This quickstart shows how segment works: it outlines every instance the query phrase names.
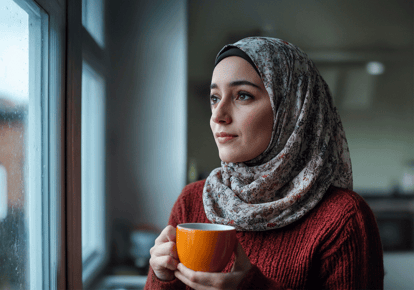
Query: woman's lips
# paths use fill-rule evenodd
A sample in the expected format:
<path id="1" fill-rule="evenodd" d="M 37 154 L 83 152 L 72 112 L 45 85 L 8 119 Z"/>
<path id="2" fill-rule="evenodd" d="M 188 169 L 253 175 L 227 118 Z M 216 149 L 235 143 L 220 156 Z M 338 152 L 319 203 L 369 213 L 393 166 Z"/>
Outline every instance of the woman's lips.
<path id="1" fill-rule="evenodd" d="M 223 144 L 227 142 L 236 138 L 238 136 L 236 135 L 226 135 L 228 136 L 218 137 L 216 138 L 219 143 Z"/>
<path id="2" fill-rule="evenodd" d="M 227 142 L 237 137 L 238 137 L 238 135 L 234 135 L 226 132 L 218 132 L 220 133 L 216 133 L 216 138 L 218 142 L 222 144 Z"/>

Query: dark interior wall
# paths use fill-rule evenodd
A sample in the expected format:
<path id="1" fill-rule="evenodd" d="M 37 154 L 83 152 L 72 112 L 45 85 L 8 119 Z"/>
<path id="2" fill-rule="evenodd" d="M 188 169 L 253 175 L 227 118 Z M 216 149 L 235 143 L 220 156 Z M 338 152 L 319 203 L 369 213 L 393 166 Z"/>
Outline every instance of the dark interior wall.
<path id="1" fill-rule="evenodd" d="M 187 81 L 186 67 L 187 61 L 187 10 L 186 2 L 181 0 L 167 1 L 157 0 L 123 1 L 107 0 L 108 49 L 110 53 L 110 76 L 108 81 L 107 122 L 108 135 L 107 144 L 107 186 L 109 215 L 115 226 L 121 224 L 129 226 L 146 225 L 161 228 L 166 226 L 171 208 L 185 184 L 187 123 L 186 85 Z"/>

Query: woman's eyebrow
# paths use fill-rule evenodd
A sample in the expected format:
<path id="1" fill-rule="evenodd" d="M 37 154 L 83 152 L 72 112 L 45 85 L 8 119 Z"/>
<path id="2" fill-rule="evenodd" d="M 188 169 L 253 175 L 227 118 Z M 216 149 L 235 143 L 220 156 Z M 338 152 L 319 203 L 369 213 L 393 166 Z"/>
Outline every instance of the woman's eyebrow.
<path id="1" fill-rule="evenodd" d="M 239 81 L 234 81 L 229 84 L 230 87 L 233 87 L 243 85 L 247 85 L 252 86 L 258 89 L 261 89 L 260 86 L 257 85 L 246 80 L 237 80 Z M 210 87 L 210 89 L 213 89 L 218 88 L 217 84 L 213 83 L 212 83 Z"/>

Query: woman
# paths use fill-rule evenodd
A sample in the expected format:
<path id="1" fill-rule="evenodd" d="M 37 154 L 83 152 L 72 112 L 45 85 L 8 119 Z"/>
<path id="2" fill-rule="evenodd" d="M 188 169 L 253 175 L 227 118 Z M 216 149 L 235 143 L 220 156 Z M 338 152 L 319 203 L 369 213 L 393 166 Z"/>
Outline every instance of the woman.
<path id="1" fill-rule="evenodd" d="M 145 289 L 383 289 L 383 261 L 381 244 L 377 226 L 371 210 L 361 197 L 352 191 L 352 170 L 347 142 L 340 119 L 327 86 L 311 60 L 297 47 L 279 39 L 260 37 L 250 37 L 224 47 L 218 54 L 212 77 L 210 102 L 212 113 L 210 124 L 222 162 L 221 167 L 213 170 L 207 179 L 187 185 L 173 207 L 168 225 L 161 233 L 151 250 L 150 269 Z M 238 245 L 231 260 L 222 273 L 194 272 L 179 263 L 175 245 L 175 228 L 177 224 L 190 222 L 213 223 L 232 225 L 237 229 Z"/>

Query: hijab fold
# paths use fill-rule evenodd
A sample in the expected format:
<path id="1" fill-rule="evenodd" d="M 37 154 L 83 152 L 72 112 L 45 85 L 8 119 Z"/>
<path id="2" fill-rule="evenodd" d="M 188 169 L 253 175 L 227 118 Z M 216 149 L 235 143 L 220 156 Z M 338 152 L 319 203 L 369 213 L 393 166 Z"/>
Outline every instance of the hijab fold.
<path id="1" fill-rule="evenodd" d="M 262 80 L 270 98 L 274 118 L 272 136 L 267 149 L 254 159 L 240 163 L 222 162 L 220 167 L 213 170 L 207 178 L 203 191 L 203 204 L 208 219 L 213 223 L 232 225 L 241 231 L 263 231 L 283 227 L 300 219 L 320 201 L 331 185 L 344 188 L 352 189 L 352 171 L 348 145 L 339 115 L 335 107 L 327 85 L 310 59 L 297 47 L 280 39 L 263 37 L 249 37 L 224 47 L 218 54 L 217 58 L 225 51 L 232 47 L 242 50 L 252 61 Z"/>

